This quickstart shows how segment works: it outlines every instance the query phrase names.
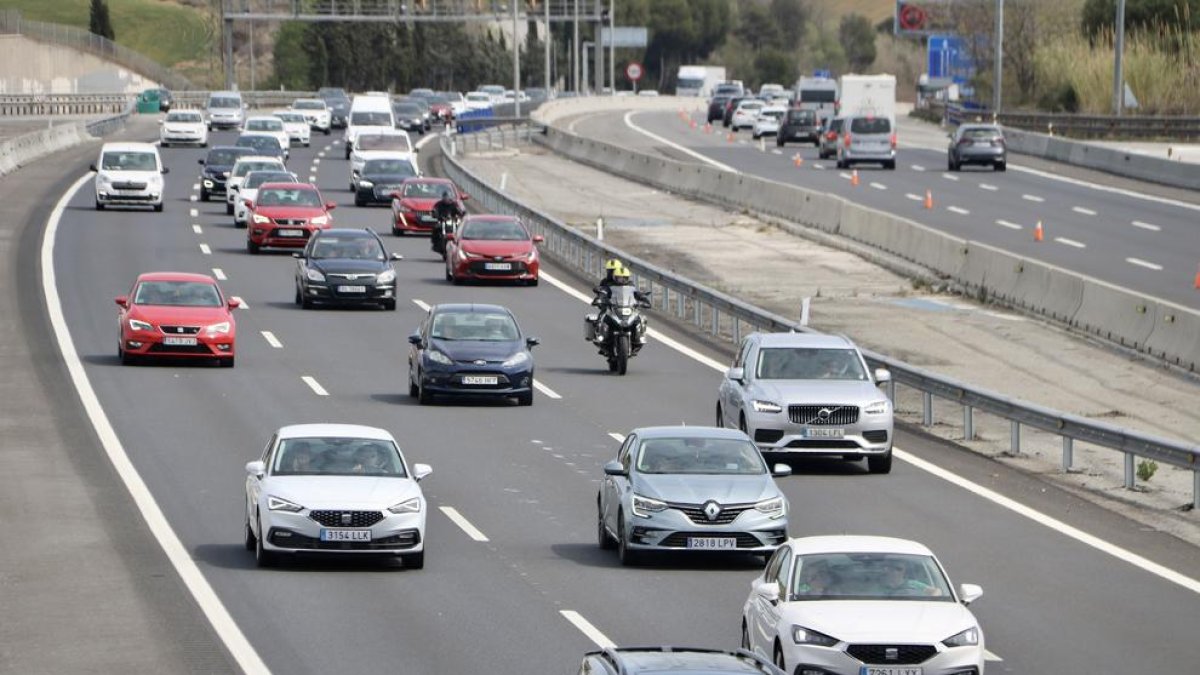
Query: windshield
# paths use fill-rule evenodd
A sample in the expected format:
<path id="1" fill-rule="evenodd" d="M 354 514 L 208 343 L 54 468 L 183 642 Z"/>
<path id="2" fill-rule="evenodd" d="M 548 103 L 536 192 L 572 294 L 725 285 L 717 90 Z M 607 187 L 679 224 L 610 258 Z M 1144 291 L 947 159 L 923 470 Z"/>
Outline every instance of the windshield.
<path id="1" fill-rule="evenodd" d="M 685 89 L 698 89 L 702 87 L 704 83 L 704 78 L 689 78 L 681 77 L 678 81 L 678 87 Z"/>
<path id="2" fill-rule="evenodd" d="M 788 121 L 793 123 L 804 124 L 815 124 L 816 120 L 815 113 L 810 110 L 793 110 L 788 112 Z"/>
<path id="3" fill-rule="evenodd" d="M 238 162 L 233 173 L 234 176 L 244 176 L 253 171 L 271 170 L 285 173 L 281 164 L 277 162 L 260 160 L 258 161 L 250 161 Z"/>
<path id="4" fill-rule="evenodd" d="M 414 176 L 417 174 L 408 160 L 388 159 L 367 160 L 364 164 L 363 174 L 369 174 Z"/>
<path id="5" fill-rule="evenodd" d="M 282 147 L 278 139 L 272 136 L 243 136 L 238 138 L 236 144 L 240 146 L 251 147 L 260 151 L 265 150 L 270 151 L 266 154 L 277 154 L 281 153 Z"/>
<path id="6" fill-rule="evenodd" d="M 448 190 L 447 184 L 418 181 L 413 181 L 405 184 L 404 189 L 403 196 L 408 197 L 418 198 L 439 199 L 444 191 Z"/>
<path id="7" fill-rule="evenodd" d="M 353 237 L 342 237 L 324 236 L 314 243 L 311 258 L 316 259 L 326 259 L 330 258 L 364 260 L 383 260 L 385 256 L 380 243 L 372 237 L 361 236 Z"/>
<path id="8" fill-rule="evenodd" d="M 636 291 L 636 287 L 631 285 L 614 285 L 608 287 L 609 291 L 609 304 L 615 307 L 632 307 L 637 304 Z"/>
<path id="9" fill-rule="evenodd" d="M 272 189 L 261 190 L 256 201 L 256 206 L 292 206 L 321 207 L 322 203 L 318 192 L 310 189 L 297 188 L 293 189 L 271 188 Z"/>
<path id="10" fill-rule="evenodd" d="M 356 126 L 385 126 L 389 127 L 393 125 L 393 121 L 391 115 L 385 112 L 361 112 L 352 112 L 350 123 Z"/>
<path id="11" fill-rule="evenodd" d="M 484 240 L 517 241 L 529 240 L 529 236 L 522 225 L 517 222 L 508 220 L 472 220 L 464 224 L 461 235 L 462 240 Z"/>
<path id="12" fill-rule="evenodd" d="M 243 190 L 255 189 L 264 183 L 273 182 L 291 182 L 295 180 L 295 176 L 289 173 L 268 171 L 253 171 L 247 174 Z"/>
<path id="13" fill-rule="evenodd" d="M 274 455 L 271 470 L 272 475 L 317 475 L 340 476 L 369 475 L 407 478 L 404 464 L 394 443 L 386 440 L 338 437 L 287 438 L 281 442 Z"/>
<path id="14" fill-rule="evenodd" d="M 414 117 L 422 115 L 422 110 L 419 106 L 411 104 L 399 104 L 392 107 L 397 115 Z"/>
<path id="15" fill-rule="evenodd" d="M 241 108 L 241 103 L 240 99 L 231 97 L 215 97 L 210 99 L 207 107 L 210 109 L 234 109 Z"/>
<path id="16" fill-rule="evenodd" d="M 757 379 L 798 380 L 841 380 L 864 381 L 868 379 L 865 371 L 856 351 L 851 349 L 815 348 L 763 348 L 759 353 L 756 374 Z"/>
<path id="17" fill-rule="evenodd" d="M 885 134 L 890 133 L 891 129 L 890 120 L 887 118 L 874 117 L 876 118 L 856 118 L 852 118 L 850 131 L 855 134 Z"/>
<path id="18" fill-rule="evenodd" d="M 467 101 L 474 101 L 478 102 L 483 101 L 490 101 L 490 96 L 485 93 L 471 93 L 467 95 Z"/>
<path id="19" fill-rule="evenodd" d="M 476 312 L 443 312 L 436 315 L 433 319 L 431 330 L 431 338 L 453 341 L 471 340 L 476 341 L 514 341 L 519 339 L 519 331 L 515 322 L 510 315 L 499 313 Z"/>
<path id="20" fill-rule="evenodd" d="M 715 94 L 718 96 L 727 96 L 740 95 L 742 92 L 742 87 L 735 85 L 723 84 L 725 85 L 718 85 L 715 90 Z"/>
<path id="21" fill-rule="evenodd" d="M 763 110 L 760 115 L 760 117 L 765 118 L 772 118 L 777 120 L 782 118 L 785 114 L 783 110 Z"/>
<path id="22" fill-rule="evenodd" d="M 134 304 L 141 305 L 215 307 L 222 306 L 221 295 L 212 283 L 181 281 L 146 281 L 139 284 L 134 296 Z"/>
<path id="23" fill-rule="evenodd" d="M 760 109 L 764 106 L 763 102 L 759 101 L 744 101 L 739 104 L 739 109 L 744 110 L 756 110 Z"/>
<path id="24" fill-rule="evenodd" d="M 302 114 L 296 113 L 281 113 L 275 113 L 276 117 L 285 122 L 300 124 L 306 124 L 306 120 Z"/>
<path id="25" fill-rule="evenodd" d="M 754 444 L 744 440 L 688 437 L 690 438 L 656 438 L 643 441 L 637 463 L 638 472 L 655 474 L 712 474 L 761 475 L 767 471 L 759 452 Z"/>
<path id="26" fill-rule="evenodd" d="M 283 130 L 283 125 L 281 120 L 275 119 L 269 120 L 251 120 L 246 123 L 245 129 L 248 131 L 279 131 Z"/>
<path id="27" fill-rule="evenodd" d="M 361 150 L 395 150 L 405 152 L 411 152 L 411 147 L 408 137 L 400 134 L 368 134 L 366 135 L 360 135 L 357 140 L 357 147 Z"/>
<path id="28" fill-rule="evenodd" d="M 986 141 L 1001 140 L 1002 136 L 999 129 L 992 127 L 971 127 L 961 129 L 961 138 L 968 139 L 974 141 Z"/>
<path id="29" fill-rule="evenodd" d="M 203 118 L 200 113 L 192 111 L 180 111 L 178 112 L 172 112 L 167 115 L 166 122 L 189 123 L 203 123 Z"/>
<path id="30" fill-rule="evenodd" d="M 105 170 L 126 171 L 157 171 L 157 159 L 155 153 L 140 151 L 107 151 L 103 153 L 101 168 Z"/>
<path id="31" fill-rule="evenodd" d="M 932 556 L 894 553 L 823 553 L 799 556 L 796 567 L 789 599 L 802 601 L 823 600 L 906 600 L 954 602 L 948 581 Z"/>
<path id="32" fill-rule="evenodd" d="M 222 166 L 228 166 L 234 164 L 237 158 L 247 153 L 243 150 L 221 149 L 223 150 L 215 150 L 211 151 L 205 161 L 205 165 Z"/>
<path id="33" fill-rule="evenodd" d="M 837 96 L 836 90 L 830 89 L 805 89 L 800 91 L 799 100 L 804 103 L 835 103 Z"/>

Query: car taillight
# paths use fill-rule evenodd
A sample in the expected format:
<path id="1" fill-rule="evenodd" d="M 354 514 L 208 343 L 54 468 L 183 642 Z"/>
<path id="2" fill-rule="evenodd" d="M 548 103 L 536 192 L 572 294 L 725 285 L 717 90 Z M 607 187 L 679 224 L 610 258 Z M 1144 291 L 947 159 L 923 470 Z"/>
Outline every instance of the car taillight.
<path id="1" fill-rule="evenodd" d="M 846 146 L 850 146 L 851 145 L 852 137 L 850 132 L 846 132 L 844 135 L 844 142 Z"/>
<path id="2" fill-rule="evenodd" d="M 891 146 L 893 150 L 897 148 L 897 134 L 893 133 L 890 138 Z"/>
<path id="3" fill-rule="evenodd" d="M 969 138 L 963 137 L 965 138 L 961 138 L 958 142 L 958 145 L 968 145 L 972 142 Z"/>
<path id="4" fill-rule="evenodd" d="M 830 131 L 826 133 L 826 139 L 830 141 L 834 141 L 837 137 L 837 133 L 833 131 Z"/>

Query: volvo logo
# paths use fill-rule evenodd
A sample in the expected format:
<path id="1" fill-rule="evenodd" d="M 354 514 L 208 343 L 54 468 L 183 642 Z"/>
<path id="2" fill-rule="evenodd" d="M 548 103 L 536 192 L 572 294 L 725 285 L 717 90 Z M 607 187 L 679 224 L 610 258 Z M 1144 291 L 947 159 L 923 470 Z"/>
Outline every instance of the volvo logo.
<path id="1" fill-rule="evenodd" d="M 709 521 L 715 521 L 721 513 L 722 510 L 720 505 L 713 501 L 708 501 L 703 508 L 703 512 Z"/>
<path id="2" fill-rule="evenodd" d="M 828 408 L 822 408 L 818 413 L 818 417 L 823 420 L 828 420 L 833 411 Z"/>
<path id="3" fill-rule="evenodd" d="M 899 656 L 899 649 L 895 647 L 886 647 L 884 655 L 886 660 L 893 661 L 898 660 Z"/>
<path id="4" fill-rule="evenodd" d="M 348 512 L 343 512 L 340 517 L 341 519 L 341 524 L 344 526 L 348 526 L 352 524 L 352 514 Z"/>

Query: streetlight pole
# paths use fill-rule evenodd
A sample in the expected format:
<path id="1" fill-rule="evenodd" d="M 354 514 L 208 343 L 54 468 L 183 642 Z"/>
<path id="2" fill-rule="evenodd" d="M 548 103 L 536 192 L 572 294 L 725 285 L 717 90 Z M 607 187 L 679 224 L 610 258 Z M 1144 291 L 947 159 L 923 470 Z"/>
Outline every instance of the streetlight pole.
<path id="1" fill-rule="evenodd" d="M 518 17 L 517 0 L 512 0 L 512 23 L 513 35 L 512 39 L 513 47 L 513 80 L 514 102 L 514 117 L 520 117 L 521 113 L 520 96 L 521 91 L 520 82 L 520 47 L 518 35 Z"/>
<path id="2" fill-rule="evenodd" d="M 1115 34 L 1114 78 L 1113 89 L 1113 99 L 1114 113 L 1117 117 L 1122 115 L 1124 106 L 1123 59 L 1125 32 L 1124 28 L 1125 20 L 1125 0 L 1117 0 Z"/>
<path id="3" fill-rule="evenodd" d="M 993 122 L 1000 111 L 1002 103 L 1003 55 L 1003 18 L 1004 0 L 996 0 L 995 20 L 994 57 L 994 80 L 992 109 L 993 113 Z"/>
<path id="4" fill-rule="evenodd" d="M 616 96 L 615 73 L 615 0 L 610 0 L 609 7 L 609 35 L 610 39 L 609 46 L 609 80 L 610 92 L 612 96 Z"/>
<path id="5" fill-rule="evenodd" d="M 551 94 L 551 39 L 550 4 L 549 0 L 544 1 L 545 14 L 544 18 L 545 20 L 544 63 L 545 94 L 548 99 Z"/>

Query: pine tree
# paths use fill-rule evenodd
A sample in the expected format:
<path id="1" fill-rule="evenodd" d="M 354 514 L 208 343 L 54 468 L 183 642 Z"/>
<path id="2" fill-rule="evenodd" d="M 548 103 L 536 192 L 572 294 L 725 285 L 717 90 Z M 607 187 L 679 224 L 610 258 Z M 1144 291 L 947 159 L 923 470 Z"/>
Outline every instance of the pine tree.
<path id="1" fill-rule="evenodd" d="M 89 28 L 90 32 L 106 38 L 110 40 L 115 40 L 115 33 L 112 25 L 108 6 L 106 0 L 91 0 L 90 7 Z"/>

